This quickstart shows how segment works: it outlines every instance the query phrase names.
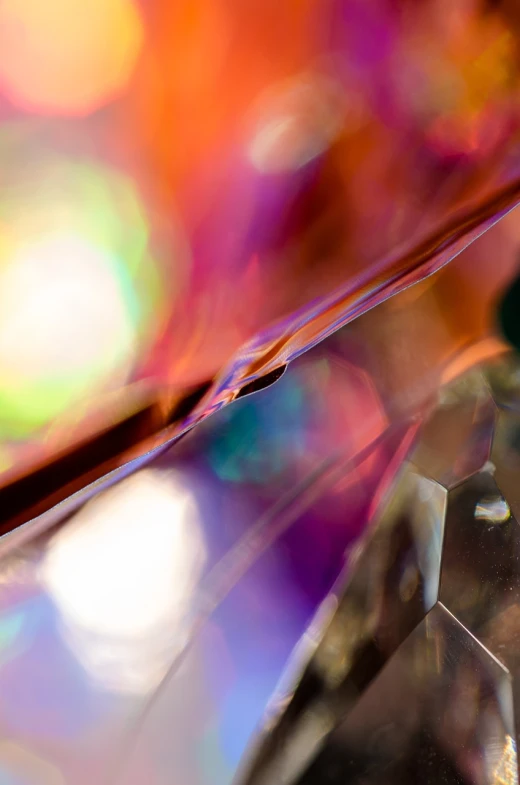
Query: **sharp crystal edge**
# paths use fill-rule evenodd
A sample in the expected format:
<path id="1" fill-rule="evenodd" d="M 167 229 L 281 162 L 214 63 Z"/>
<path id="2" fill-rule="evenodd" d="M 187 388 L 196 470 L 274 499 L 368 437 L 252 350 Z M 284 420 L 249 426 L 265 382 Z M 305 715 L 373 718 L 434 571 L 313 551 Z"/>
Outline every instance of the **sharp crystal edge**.
<path id="1" fill-rule="evenodd" d="M 423 422 L 416 441 L 364 539 L 350 556 L 344 576 L 327 601 L 328 612 L 316 619 L 308 638 L 317 640 L 303 658 L 300 653 L 285 676 L 292 684 L 274 697 L 261 734 L 250 749 L 236 782 L 240 785 L 408 785 L 419 782 L 429 785 L 518 785 L 517 747 L 520 717 L 520 360 L 510 355 L 470 371 L 440 391 L 436 405 Z"/>

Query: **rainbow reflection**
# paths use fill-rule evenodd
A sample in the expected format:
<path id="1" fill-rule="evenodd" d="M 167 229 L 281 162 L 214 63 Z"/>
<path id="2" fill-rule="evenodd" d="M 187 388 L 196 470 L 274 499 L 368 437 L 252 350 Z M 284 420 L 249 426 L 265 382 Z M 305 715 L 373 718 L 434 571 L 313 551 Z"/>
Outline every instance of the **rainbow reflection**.
<path id="1" fill-rule="evenodd" d="M 94 111 L 118 95 L 128 82 L 134 69 L 143 42 L 143 31 L 140 16 L 132 0 L 89 0 L 88 4 L 80 0 L 6 0 L 0 6 L 0 88 L 15 105 L 22 109 L 46 114 L 83 115 Z"/>
<path id="2" fill-rule="evenodd" d="M 156 264 L 150 255 L 147 223 L 132 182 L 116 172 L 88 162 L 73 162 L 50 156 L 37 161 L 10 160 L 11 145 L 0 151 L 8 186 L 0 203 L 0 439 L 25 438 L 37 429 L 48 424 L 86 396 L 124 385 L 144 345 L 161 326 L 163 291 Z"/>

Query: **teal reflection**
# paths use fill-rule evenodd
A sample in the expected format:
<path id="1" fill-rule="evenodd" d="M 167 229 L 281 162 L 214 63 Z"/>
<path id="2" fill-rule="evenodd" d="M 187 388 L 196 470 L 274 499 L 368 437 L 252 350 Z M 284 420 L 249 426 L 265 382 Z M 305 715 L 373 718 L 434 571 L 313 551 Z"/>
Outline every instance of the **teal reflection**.
<path id="1" fill-rule="evenodd" d="M 207 453 L 208 460 L 214 472 L 221 480 L 233 483 L 267 483 L 285 472 L 296 455 L 304 452 L 309 407 L 303 380 L 296 374 L 287 374 L 271 388 L 236 402 L 222 413 L 221 421 L 217 427 L 213 427 Z"/>
<path id="2" fill-rule="evenodd" d="M 4 662 L 8 659 L 19 654 L 22 645 L 21 634 L 24 627 L 24 616 L 23 612 L 6 613 L 0 617 L 0 664 Z"/>

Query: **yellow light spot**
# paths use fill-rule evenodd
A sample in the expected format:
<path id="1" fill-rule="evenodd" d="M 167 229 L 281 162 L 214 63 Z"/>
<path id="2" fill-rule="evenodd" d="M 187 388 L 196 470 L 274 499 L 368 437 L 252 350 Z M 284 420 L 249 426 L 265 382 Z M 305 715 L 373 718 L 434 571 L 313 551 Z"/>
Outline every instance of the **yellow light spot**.
<path id="1" fill-rule="evenodd" d="M 143 34 L 141 19 L 132 0 L 10 0 L 3 0 L 0 7 L 0 87 L 18 107 L 47 114 L 63 114 L 82 115 L 93 111 L 112 99 L 124 88 L 132 73 L 142 44 Z"/>
<path id="2" fill-rule="evenodd" d="M 510 735 L 508 734 L 504 745 L 503 752 L 498 765 L 493 774 L 492 785 L 518 785 L 517 764 L 516 744 Z"/>
<path id="3" fill-rule="evenodd" d="M 87 398 L 107 393 L 127 383 L 139 359 L 162 328 L 166 314 L 165 282 L 155 259 L 150 256 L 148 221 L 133 183 L 119 172 L 84 162 L 74 162 L 47 155 L 31 157 L 23 147 L 0 147 L 0 159 L 4 165 L 5 193 L 0 201 L 0 439 L 23 439 L 73 408 L 86 404 Z M 182 251 L 176 258 L 182 267 Z"/>
<path id="4" fill-rule="evenodd" d="M 107 254 L 80 236 L 66 235 L 49 237 L 21 249 L 0 272 L 0 398 L 4 406 L 3 416 L 16 415 L 20 407 L 27 426 L 35 426 L 58 414 L 67 403 L 109 380 L 113 384 L 116 378 L 126 379 L 134 359 L 137 337 L 130 312 L 117 278 L 115 265 Z"/>

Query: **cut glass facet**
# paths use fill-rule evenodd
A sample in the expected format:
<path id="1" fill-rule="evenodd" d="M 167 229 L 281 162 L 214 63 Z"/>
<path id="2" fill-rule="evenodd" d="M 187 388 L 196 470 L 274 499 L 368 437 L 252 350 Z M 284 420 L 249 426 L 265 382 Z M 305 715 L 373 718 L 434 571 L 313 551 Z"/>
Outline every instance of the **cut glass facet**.
<path id="1" fill-rule="evenodd" d="M 342 587 L 334 592 L 338 607 L 323 627 L 320 641 L 284 702 L 285 709 L 263 738 L 242 781 L 248 785 L 394 785 L 420 782 L 451 785 L 518 785 L 517 743 L 520 726 L 520 424 L 517 362 L 507 358 L 468 372 L 440 392 L 437 403 L 419 431 L 416 444 L 364 541 L 350 557 Z"/>
<path id="2" fill-rule="evenodd" d="M 457 785 L 468 782 L 498 783 L 504 771 L 508 785 L 515 783 L 516 755 L 514 739 L 510 677 L 504 667 L 439 603 L 415 629 L 356 703 L 355 707 L 331 734 L 319 755 L 298 782 L 302 785 L 362 785 L 401 785 L 420 782 L 429 785 Z"/>

